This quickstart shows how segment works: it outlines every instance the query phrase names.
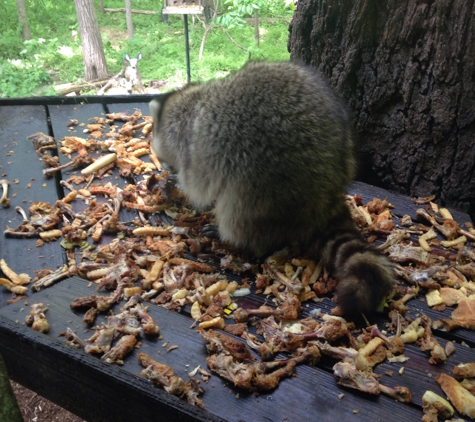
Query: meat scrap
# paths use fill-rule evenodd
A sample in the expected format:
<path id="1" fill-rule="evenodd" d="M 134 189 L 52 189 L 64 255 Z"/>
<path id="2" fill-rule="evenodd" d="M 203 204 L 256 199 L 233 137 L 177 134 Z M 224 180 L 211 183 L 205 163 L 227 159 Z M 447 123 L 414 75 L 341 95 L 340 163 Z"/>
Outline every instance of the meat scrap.
<path id="1" fill-rule="evenodd" d="M 430 352 L 431 356 L 429 360 L 429 364 L 436 364 L 444 362 L 448 359 L 445 353 L 444 348 L 438 343 L 437 339 L 432 336 L 431 327 L 431 322 L 430 318 L 425 315 L 421 316 L 421 321 L 424 328 L 424 334 L 421 340 L 421 350 Z"/>
<path id="2" fill-rule="evenodd" d="M 130 335 L 137 336 L 142 332 L 142 328 L 138 319 L 134 315 L 127 311 L 126 311 L 116 315 L 112 315 L 107 317 L 107 327 L 115 329 L 117 334 L 126 335 Z"/>
<path id="3" fill-rule="evenodd" d="M 248 337 L 250 336 L 245 336 L 249 346 L 259 350 L 262 360 L 268 360 L 275 354 L 281 352 L 291 352 L 299 348 L 305 347 L 309 341 L 317 339 L 331 342 L 339 339 L 344 336 L 348 335 L 348 325 L 339 318 L 330 318 L 322 323 L 318 322 L 312 318 L 307 318 L 296 323 L 290 324 L 283 324 L 283 322 L 276 322 L 273 316 L 260 321 L 260 327 L 266 341 L 259 345 Z"/>
<path id="4" fill-rule="evenodd" d="M 475 362 L 471 362 L 469 363 L 459 364 L 453 368 L 453 372 L 454 376 L 458 379 L 469 378 L 475 378 Z"/>
<path id="5" fill-rule="evenodd" d="M 29 220 L 24 210 L 20 206 L 16 207 L 16 211 L 22 215 L 23 219 L 19 226 L 15 230 L 9 227 L 3 232 L 6 237 L 22 238 L 43 237 L 45 241 L 51 238 L 56 238 L 59 236 L 50 236 L 49 234 L 53 229 L 57 227 L 61 220 L 61 209 L 46 202 L 36 201 L 29 208 L 30 218 Z"/>
<path id="6" fill-rule="evenodd" d="M 252 360 L 252 356 L 249 350 L 244 343 L 228 335 L 216 330 L 208 329 L 210 330 L 200 330 L 199 333 L 201 337 L 206 343 L 206 347 L 209 353 L 216 354 L 222 353 L 230 355 L 239 361 Z"/>
<path id="7" fill-rule="evenodd" d="M 246 322 L 250 317 L 258 317 L 263 318 L 271 316 L 276 316 L 274 317 L 290 320 L 296 320 L 301 310 L 301 303 L 298 297 L 294 293 L 290 292 L 286 294 L 278 294 L 278 298 L 283 302 L 275 309 L 268 306 L 263 306 L 258 309 L 250 309 L 246 310 L 242 308 L 236 309 L 233 314 L 234 320 L 238 323 Z"/>
<path id="8" fill-rule="evenodd" d="M 204 389 L 199 386 L 196 380 L 192 379 L 185 382 L 183 379 L 175 375 L 174 371 L 170 366 L 160 363 L 144 353 L 139 353 L 138 358 L 139 362 L 145 369 L 141 371 L 140 375 L 144 376 L 156 386 L 163 389 L 169 393 L 181 397 L 186 396 L 188 403 L 204 408 L 204 404 L 198 396 L 204 393 Z"/>
<path id="9" fill-rule="evenodd" d="M 292 376 L 298 363 L 316 364 L 322 353 L 337 361 L 333 367 L 338 384 L 372 394 L 385 394 L 403 402 L 411 401 L 409 391 L 403 387 L 387 388 L 373 372 L 375 366 L 387 359 L 391 362 L 404 362 L 404 344 L 417 342 L 430 356 L 430 364 L 443 363 L 447 356 L 430 329 L 475 328 L 474 309 L 475 252 L 469 242 L 475 240 L 475 233 L 470 226 L 461 227 L 429 198 L 418 201 L 419 205 L 429 204 L 431 208 L 417 210 L 418 224 L 406 216 L 399 219 L 392 214 L 392 206 L 387 199 L 374 199 L 365 205 L 359 195 L 346 198 L 352 216 L 369 243 L 374 243 L 395 262 L 400 288 L 390 306 L 388 329 L 393 336 L 370 325 L 357 336 L 352 323 L 320 313 L 304 318 L 310 300 L 319 301 L 322 296 L 330 298 L 338 282 L 330 277 L 323 264 L 291 247 L 274 253 L 259 265 L 226 244 L 203 237 L 202 226 L 214 223 L 212 211 L 199 212 L 190 208 L 185 197 L 167 171 L 157 171 L 161 164 L 152 153 L 148 163 L 151 121 L 137 110 L 133 113 L 117 113 L 89 120 L 85 137 L 67 136 L 60 141 L 59 153 L 67 156 L 64 166 L 46 150 L 57 148 L 55 140 L 39 132 L 30 137 L 46 168 L 41 176 L 48 176 L 70 166 L 73 174 L 60 184 L 71 192 L 55 204 L 39 201 L 33 202 L 28 210 L 16 209 L 23 217 L 17 228 L 7 228 L 5 236 L 19 238 L 37 238 L 43 242 L 61 238 L 61 246 L 68 251 L 68 264 L 56 270 L 41 270 L 31 290 L 39 290 L 77 273 L 100 290 L 108 291 L 74 299 L 70 305 L 73 310 L 86 311 L 83 322 L 91 327 L 100 312 L 106 319 L 107 323 L 95 328 L 89 340 L 83 341 L 69 329 L 65 334 L 67 343 L 101 357 L 104 362 L 121 364 L 139 344 L 137 336 L 146 335 L 151 342 L 160 335 L 160 327 L 148 312 L 147 301 L 170 310 L 189 312 L 208 351 L 207 363 L 211 370 L 237 387 L 250 391 L 269 391 L 277 387 L 282 378 Z M 199 406 L 204 406 L 198 396 L 204 392 L 193 379 L 185 382 L 168 367 L 141 353 L 138 358 L 144 368 L 142 374 L 154 384 Z M 443 306 L 457 306 L 450 319 L 431 322 L 430 318 L 409 312 L 408 300 L 423 298 L 427 291 Z M 250 310 L 249 301 L 237 296 L 252 293 L 265 295 L 265 305 Z M 242 284 L 228 281 L 229 272 L 250 275 Z M 26 283 L 10 280 L 2 283 L 27 289 Z M 470 374 L 465 367 L 456 367 L 453 375 Z M 462 384 L 473 389 L 472 376 L 463 378 Z M 117 182 L 111 170 L 128 179 Z M 115 119 L 126 122 L 122 127 L 112 125 Z M 226 318 L 234 318 L 235 324 L 226 325 Z M 285 358 L 274 360 L 277 353 L 286 354 Z M 246 341 L 224 333 L 220 329 L 241 337 Z"/>
<path id="10" fill-rule="evenodd" d="M 245 345 L 245 344 L 223 333 L 213 330 L 200 330 L 200 335 L 206 343 L 208 351 L 212 354 L 206 359 L 207 364 L 210 369 L 221 377 L 231 382 L 236 387 L 251 391 L 255 389 L 258 391 L 267 391 L 275 389 L 278 385 L 281 378 L 291 376 L 296 365 L 300 363 L 307 362 L 314 364 L 320 359 L 320 353 L 317 347 L 313 346 L 303 350 L 294 357 L 289 359 L 285 359 L 268 362 L 256 362 Z"/>
<path id="11" fill-rule="evenodd" d="M 442 420 L 447 420 L 452 417 L 454 413 L 454 409 L 447 400 L 431 391 L 426 391 L 422 397 L 424 417 L 423 415 L 422 420 L 424 422 L 438 422 L 438 417 Z"/>
<path id="12" fill-rule="evenodd" d="M 45 307 L 43 303 L 39 303 L 31 305 L 31 309 L 29 315 L 26 317 L 25 322 L 27 325 L 31 325 L 34 330 L 43 333 L 48 333 L 50 328 L 49 322 L 47 320 L 45 314 L 48 308 Z"/>
<path id="13" fill-rule="evenodd" d="M 130 309 L 130 314 L 134 315 L 140 319 L 144 333 L 148 335 L 159 335 L 160 329 L 157 323 L 153 319 L 147 312 L 148 308 L 138 303 L 136 306 Z"/>
<path id="14" fill-rule="evenodd" d="M 393 245 L 388 248 L 389 253 L 389 257 L 394 261 L 398 263 L 406 263 L 411 262 L 417 265 L 424 267 L 428 267 L 430 263 L 430 254 L 424 250 L 420 247 L 408 245 L 398 243 Z"/>
<path id="15" fill-rule="evenodd" d="M 469 329 L 475 329 L 475 295 L 472 295 L 461 300 L 458 305 L 456 309 L 452 313 L 450 319 L 444 318 L 438 320 L 433 323 L 433 328 L 448 331 L 458 327 L 461 327 Z"/>
<path id="16" fill-rule="evenodd" d="M 467 390 L 454 378 L 444 373 L 440 373 L 436 378 L 437 383 L 438 383 L 451 402 L 460 413 L 475 419 L 475 396 L 473 395 Z"/>
<path id="17" fill-rule="evenodd" d="M 38 155 L 41 156 L 44 150 L 53 150 L 58 149 L 54 138 L 41 132 L 37 132 L 27 137 L 27 139 L 31 140 Z"/>
<path id="18" fill-rule="evenodd" d="M 100 358 L 108 363 L 116 363 L 123 364 L 123 361 L 126 355 L 132 352 L 137 342 L 137 338 L 136 335 L 123 335 L 119 340 L 115 346 L 113 347 Z"/>
<path id="19" fill-rule="evenodd" d="M 373 373 L 369 371 L 364 371 L 358 370 L 354 364 L 347 362 L 339 362 L 333 366 L 334 376 L 335 376 L 339 385 L 365 392 L 370 394 L 377 395 L 381 393 L 387 395 L 395 400 L 405 403 L 409 403 L 413 400 L 410 392 L 407 388 L 402 386 L 390 387 L 383 385 L 375 378 Z"/>
<path id="20" fill-rule="evenodd" d="M 116 329 L 103 324 L 102 327 L 96 329 L 96 331 L 86 342 L 85 349 L 86 353 L 95 354 L 107 353 L 111 348 L 112 343 Z"/>
<path id="21" fill-rule="evenodd" d="M 66 332 L 62 333 L 60 333 L 60 335 L 64 335 L 66 338 L 66 343 L 69 347 L 70 346 L 74 347 L 78 349 L 82 349 L 85 347 L 85 343 L 77 335 L 71 328 L 67 327 Z"/>

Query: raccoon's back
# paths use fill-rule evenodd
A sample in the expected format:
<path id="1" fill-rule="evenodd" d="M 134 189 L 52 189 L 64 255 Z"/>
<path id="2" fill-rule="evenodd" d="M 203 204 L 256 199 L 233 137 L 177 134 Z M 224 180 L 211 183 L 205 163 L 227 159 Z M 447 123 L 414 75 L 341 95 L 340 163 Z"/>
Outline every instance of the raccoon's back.
<path id="1" fill-rule="evenodd" d="M 352 224 L 343 196 L 354 174 L 353 141 L 352 124 L 343 105 L 314 69 L 288 63 L 255 63 L 248 65 L 229 77 L 202 85 L 188 87 L 182 92 L 173 95 L 162 119 L 168 133 L 167 140 L 174 145 L 181 181 L 191 200 L 201 206 L 216 201 L 215 212 L 221 238 L 237 246 L 250 249 L 258 255 L 263 255 L 295 242 L 306 245 L 318 244 L 326 262 L 340 281 L 338 291 L 339 303 L 346 312 L 373 310 L 392 289 L 394 282 L 391 263 L 379 252 L 365 242 Z"/>
<path id="2" fill-rule="evenodd" d="M 190 149 L 187 163 L 183 165 L 183 181 L 195 202 L 205 198 L 217 201 L 217 215 L 222 236 L 240 246 L 266 252 L 274 246 L 294 240 L 305 240 L 313 229 L 310 225 L 324 227 L 333 209 L 354 175 L 353 142 L 352 125 L 345 108 L 315 70 L 290 63 L 251 63 L 231 76 L 200 86 L 189 88 L 188 97 L 193 99 L 193 107 L 186 99 L 186 90 L 182 101 L 191 111 L 186 131 Z"/>
<path id="3" fill-rule="evenodd" d="M 275 165 L 282 166 L 278 171 L 284 171 L 288 168 L 305 174 L 313 166 L 313 175 L 321 182 L 329 179 L 330 165 L 338 169 L 333 176 L 339 176 L 336 180 L 332 178 L 333 185 L 346 184 L 354 173 L 352 124 L 342 103 L 314 69 L 286 62 L 278 63 L 263 63 L 248 63 L 239 71 L 222 80 L 213 81 L 197 88 L 201 97 L 196 105 L 192 124 L 194 153 L 208 158 L 207 164 L 224 176 L 237 176 L 251 182 L 255 175 L 252 169 L 273 169 Z M 239 172 L 245 165 L 248 172 Z M 299 176 L 294 173 L 293 179 Z"/>

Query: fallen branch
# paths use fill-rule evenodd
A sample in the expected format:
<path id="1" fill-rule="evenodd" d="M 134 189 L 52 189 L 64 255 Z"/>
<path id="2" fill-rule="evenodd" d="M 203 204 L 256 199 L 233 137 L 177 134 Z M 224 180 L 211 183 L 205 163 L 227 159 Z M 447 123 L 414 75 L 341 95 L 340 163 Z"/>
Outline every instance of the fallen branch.
<path id="1" fill-rule="evenodd" d="M 122 76 L 125 70 L 124 66 L 119 73 L 111 78 L 98 92 L 97 95 L 104 95 L 105 92 L 112 87 L 114 87 L 121 84 L 119 80 L 121 76 Z"/>
<path id="2" fill-rule="evenodd" d="M 217 25 L 218 28 L 222 30 L 225 34 L 237 47 L 245 51 L 249 54 L 249 60 L 251 57 L 251 53 L 248 49 L 244 47 L 239 44 L 234 40 L 226 29 L 220 25 Z"/>
<path id="3" fill-rule="evenodd" d="M 65 95 L 74 92 L 78 92 L 84 89 L 97 87 L 106 83 L 110 80 L 109 79 L 105 79 L 89 82 L 74 84 L 68 83 L 70 84 L 65 84 L 54 86 L 54 90 L 56 91 L 57 95 Z"/>
<path id="4" fill-rule="evenodd" d="M 155 15 L 159 13 L 160 12 L 155 11 L 141 10 L 132 9 L 131 12 L 134 13 L 138 14 Z M 105 12 L 113 13 L 120 12 L 124 12 L 127 10 L 124 8 L 104 8 Z"/>

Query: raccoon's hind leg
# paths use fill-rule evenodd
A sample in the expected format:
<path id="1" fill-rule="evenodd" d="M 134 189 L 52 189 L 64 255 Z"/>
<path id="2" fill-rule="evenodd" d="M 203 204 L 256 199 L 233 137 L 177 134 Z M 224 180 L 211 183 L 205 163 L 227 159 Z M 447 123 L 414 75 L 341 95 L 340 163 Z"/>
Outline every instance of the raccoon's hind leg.
<path id="1" fill-rule="evenodd" d="M 323 249 L 323 258 L 332 273 L 338 280 L 337 293 L 337 303 L 342 314 L 370 313 L 377 310 L 383 303 L 386 297 L 390 296 L 396 285 L 393 263 L 380 251 L 371 245 L 364 239 L 350 221 L 350 217 L 345 216 L 343 225 L 329 225 L 337 228 L 327 235 L 327 241 Z"/>

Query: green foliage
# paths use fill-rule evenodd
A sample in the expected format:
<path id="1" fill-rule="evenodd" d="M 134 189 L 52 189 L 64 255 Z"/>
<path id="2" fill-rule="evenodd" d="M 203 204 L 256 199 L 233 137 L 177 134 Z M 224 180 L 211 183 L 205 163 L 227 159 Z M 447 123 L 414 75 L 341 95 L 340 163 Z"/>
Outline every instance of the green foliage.
<path id="1" fill-rule="evenodd" d="M 259 15 L 265 17 L 291 17 L 294 11 L 295 7 L 294 0 L 270 0 L 261 3 L 259 11 Z"/>
<path id="2" fill-rule="evenodd" d="M 20 28 L 9 28 L 2 31 L 0 44 L 1 50 L 1 54 L 5 59 L 18 57 L 19 53 L 24 47 L 19 29 Z"/>
<path id="3" fill-rule="evenodd" d="M 41 0 L 25 0 L 33 39 L 25 42 L 21 39 L 15 2 L 11 0 L 0 0 L 3 7 L 0 23 L 0 96 L 5 97 L 53 94 L 52 84 L 81 82 L 84 78 L 83 59 L 76 15 L 73 1 Z M 241 67 L 249 58 L 248 51 L 252 52 L 252 59 L 285 60 L 289 58 L 287 48 L 288 26 L 291 14 L 290 8 L 285 5 L 285 0 L 226 0 L 227 4 L 243 19 L 252 16 L 257 5 L 260 17 L 271 17 L 273 24 L 265 20 L 260 26 L 260 46 L 257 47 L 254 35 L 254 27 L 246 23 L 240 26 L 226 27 L 233 40 L 249 50 L 243 52 L 222 31 L 217 29 L 210 32 L 207 38 L 203 60 L 199 61 L 198 56 L 204 29 L 202 23 L 192 16 L 188 16 L 190 45 L 191 75 L 193 81 L 203 81 L 222 76 Z M 97 9 L 109 74 L 117 74 L 123 67 L 122 62 L 127 51 L 134 58 L 139 51 L 144 55 L 139 67 L 145 83 L 152 80 L 167 81 L 168 88 L 186 83 L 186 68 L 183 18 L 177 15 L 168 15 L 168 23 L 163 23 L 161 13 L 154 15 L 133 14 L 135 37 L 131 40 L 127 40 L 125 13 L 101 13 Z M 154 0 L 132 0 L 133 8 L 160 12 L 163 2 Z M 107 0 L 106 7 L 115 8 L 124 8 L 124 0 Z"/>
<path id="4" fill-rule="evenodd" d="M 23 97 L 41 95 L 53 95 L 54 91 L 51 86 L 51 77 L 43 68 L 40 63 L 35 61 L 19 60 L 5 60 L 0 65 L 0 97 Z"/>
<path id="5" fill-rule="evenodd" d="M 229 29 L 236 27 L 243 27 L 246 23 L 244 18 L 253 16 L 255 11 L 260 9 L 260 4 L 266 2 L 263 0 L 224 0 L 222 6 L 222 14 L 217 17 L 217 23 Z"/>
<path id="6" fill-rule="evenodd" d="M 255 12 L 258 11 L 260 17 L 281 17 L 290 16 L 293 10 L 293 0 L 222 0 L 224 1 L 215 0 L 215 3 L 220 13 L 217 19 L 217 23 L 229 29 L 236 27 L 243 27 L 246 23 L 245 18 L 253 17 Z"/>

